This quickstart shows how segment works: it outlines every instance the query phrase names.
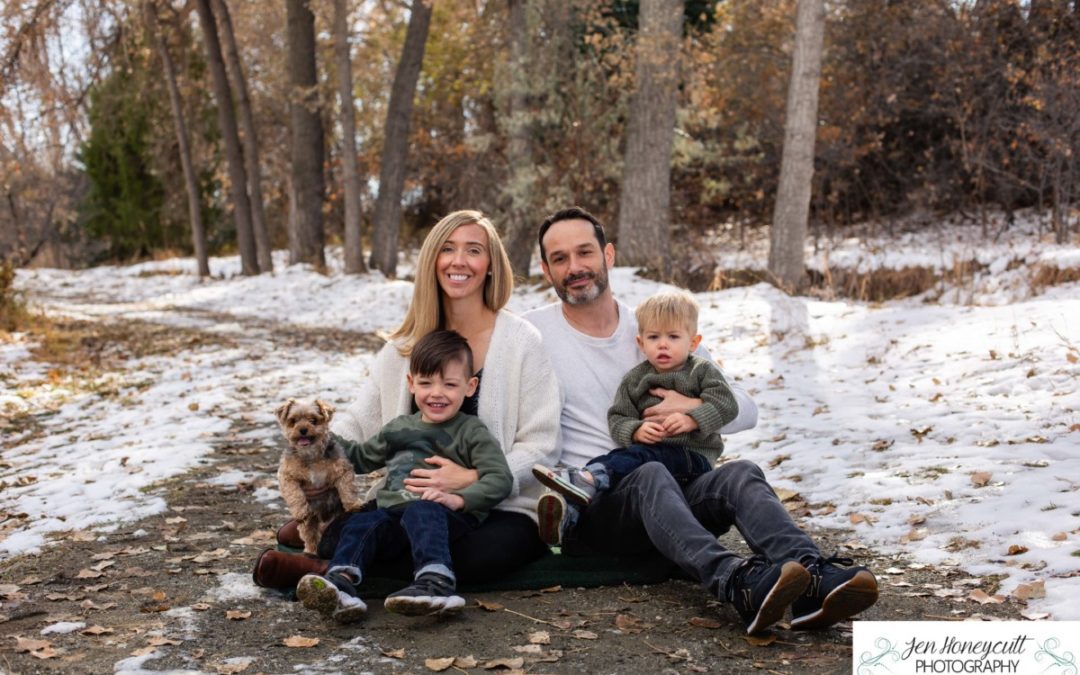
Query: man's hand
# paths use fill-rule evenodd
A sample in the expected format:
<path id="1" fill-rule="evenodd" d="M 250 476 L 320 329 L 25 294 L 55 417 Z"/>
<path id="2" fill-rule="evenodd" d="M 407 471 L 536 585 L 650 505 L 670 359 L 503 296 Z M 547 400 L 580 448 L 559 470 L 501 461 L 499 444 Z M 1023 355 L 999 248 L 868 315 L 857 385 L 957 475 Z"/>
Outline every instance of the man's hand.
<path id="1" fill-rule="evenodd" d="M 404 484 L 409 491 L 423 496 L 425 490 L 433 489 L 448 493 L 463 489 L 476 482 L 479 477 L 478 471 L 474 469 L 467 469 L 446 458 L 436 456 L 425 458 L 425 462 L 436 467 L 429 469 L 413 469 L 410 473 L 410 477 L 405 479 Z"/>
<path id="2" fill-rule="evenodd" d="M 649 444 L 659 443 L 664 439 L 666 434 L 662 425 L 655 422 L 646 421 L 637 428 L 632 436 L 632 440 L 638 443 Z"/>
<path id="3" fill-rule="evenodd" d="M 668 437 L 674 436 L 690 432 L 700 428 L 695 419 L 684 413 L 675 413 L 668 416 L 661 425 Z"/>
<path id="4" fill-rule="evenodd" d="M 689 398 L 673 390 L 661 388 L 652 388 L 649 393 L 662 399 L 660 403 L 645 409 L 641 419 L 648 421 L 662 423 L 671 415 L 677 413 L 687 413 L 701 405 L 703 401 L 697 398 Z"/>
<path id="5" fill-rule="evenodd" d="M 309 503 L 313 500 L 328 494 L 336 489 L 334 485 L 329 484 L 318 487 L 313 486 L 305 483 L 301 488 L 304 494 L 305 498 Z"/>
<path id="6" fill-rule="evenodd" d="M 448 493 L 435 489 L 425 489 L 421 494 L 421 499 L 438 503 L 452 510 L 457 511 L 462 510 L 465 504 L 464 500 L 460 495 Z"/>

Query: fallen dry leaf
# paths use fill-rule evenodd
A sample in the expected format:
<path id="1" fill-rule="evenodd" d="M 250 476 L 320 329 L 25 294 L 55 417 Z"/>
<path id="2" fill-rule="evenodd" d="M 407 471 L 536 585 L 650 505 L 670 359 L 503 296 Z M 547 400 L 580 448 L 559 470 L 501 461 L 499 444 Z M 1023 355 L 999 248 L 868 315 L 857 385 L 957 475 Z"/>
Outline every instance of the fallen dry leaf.
<path id="1" fill-rule="evenodd" d="M 226 614 L 226 618 L 230 620 L 244 620 L 248 618 L 252 615 L 252 611 L 236 610 L 227 610 Z"/>
<path id="2" fill-rule="evenodd" d="M 129 653 L 133 656 L 139 657 L 144 656 L 155 653 L 157 651 L 156 647 L 152 646 L 144 646 Z"/>
<path id="3" fill-rule="evenodd" d="M 200 603 L 195 603 L 190 607 L 196 611 L 205 611 L 211 609 L 212 606 L 206 603 Z"/>
<path id="4" fill-rule="evenodd" d="M 478 660 L 474 656 L 470 655 L 465 657 L 456 657 L 453 662 L 453 667 L 461 669 L 467 669 L 476 668 L 478 664 Z"/>
<path id="5" fill-rule="evenodd" d="M 318 645 L 320 641 L 319 638 L 312 638 L 295 635 L 283 639 L 283 644 L 288 647 L 293 648 L 309 648 Z"/>
<path id="6" fill-rule="evenodd" d="M 76 578 L 80 579 L 93 578 L 97 578 L 102 577 L 104 573 L 100 571 L 96 570 L 88 569 L 82 569 L 77 573 Z"/>
<path id="7" fill-rule="evenodd" d="M 579 639 L 583 639 L 592 640 L 598 639 L 598 635 L 592 631 L 582 630 L 578 629 L 580 630 L 576 630 L 572 633 L 572 637 Z"/>
<path id="8" fill-rule="evenodd" d="M 849 516 L 849 521 L 853 524 L 857 524 L 865 522 L 872 527 L 876 519 L 868 515 L 857 513 L 850 513 Z"/>
<path id="9" fill-rule="evenodd" d="M 785 502 L 797 498 L 801 498 L 798 492 L 783 488 L 778 488 L 774 487 L 774 491 L 781 502 Z"/>
<path id="10" fill-rule="evenodd" d="M 147 639 L 147 644 L 155 646 L 176 645 L 182 644 L 181 640 L 174 639 L 161 636 L 152 636 Z"/>
<path id="11" fill-rule="evenodd" d="M 455 657 L 446 657 L 444 658 L 437 658 L 425 659 L 424 663 L 427 668 L 432 671 L 439 672 L 446 670 L 452 666 L 455 660 Z"/>
<path id="12" fill-rule="evenodd" d="M 550 587 L 541 589 L 540 590 L 541 593 L 557 593 L 562 591 L 561 585 L 558 585 Z"/>
<path id="13" fill-rule="evenodd" d="M 516 652 L 526 654 L 539 654 L 543 653 L 543 647 L 538 644 L 529 644 L 527 645 L 512 646 L 511 648 Z"/>
<path id="14" fill-rule="evenodd" d="M 621 614 L 617 614 L 614 621 L 616 628 L 625 632 L 639 632 L 644 626 L 641 621 L 641 620 L 633 616 Z"/>
<path id="15" fill-rule="evenodd" d="M 50 642 L 46 640 L 41 640 L 18 637 L 15 637 L 16 643 L 14 650 L 18 653 L 41 650 L 51 646 Z"/>
<path id="16" fill-rule="evenodd" d="M 1059 532 L 1052 535 L 1051 540 L 1056 541 L 1066 541 L 1068 538 L 1068 534 L 1065 532 Z"/>
<path id="17" fill-rule="evenodd" d="M 524 664 L 524 659 L 521 657 L 515 657 L 513 658 L 502 658 L 485 661 L 482 665 L 483 669 L 506 668 L 513 670 L 521 669 Z"/>
<path id="18" fill-rule="evenodd" d="M 1045 612 L 1021 612 L 1020 614 L 1026 619 L 1035 621 L 1044 620 L 1050 617 L 1052 614 Z"/>
<path id="19" fill-rule="evenodd" d="M 34 657 L 40 659 L 48 659 L 56 657 L 58 653 L 52 646 L 29 652 Z"/>
<path id="20" fill-rule="evenodd" d="M 1026 547 L 1021 545 L 1014 544 L 1010 545 L 1006 554 L 1010 556 L 1023 554 L 1028 552 L 1030 550 Z"/>
<path id="21" fill-rule="evenodd" d="M 688 624 L 698 627 L 710 629 L 719 629 L 721 626 L 720 622 L 713 619 L 697 617 L 694 617 L 689 620 Z"/>
<path id="22" fill-rule="evenodd" d="M 880 439 L 875 441 L 871 447 L 871 450 L 878 452 L 881 452 L 886 450 L 893 446 L 896 440 L 890 439 Z"/>
<path id="23" fill-rule="evenodd" d="M 19 585 L 11 584 L 0 584 L 0 598 L 8 598 L 15 595 L 19 593 L 20 589 Z"/>
<path id="24" fill-rule="evenodd" d="M 974 472 L 970 474 L 972 484 L 976 487 L 984 487 L 989 484 L 992 476 L 992 472 Z"/>
<path id="25" fill-rule="evenodd" d="M 743 639 L 753 646 L 758 647 L 764 647 L 769 645 L 776 641 L 779 637 L 774 633 L 770 633 L 765 635 L 759 636 L 748 635 L 743 637 Z"/>
<path id="26" fill-rule="evenodd" d="M 1045 585 L 1045 581 L 1040 579 L 1029 583 L 1021 583 L 1012 591 L 1012 596 L 1019 600 L 1041 599 L 1046 597 Z"/>
<path id="27" fill-rule="evenodd" d="M 114 633 L 114 629 L 97 625 L 84 628 L 80 633 L 84 635 L 92 635 L 94 636 Z"/>
<path id="28" fill-rule="evenodd" d="M 490 602 L 486 602 L 482 600 L 476 600 L 476 604 L 482 609 L 491 612 L 500 611 L 504 609 L 504 606 L 498 603 Z"/>
<path id="29" fill-rule="evenodd" d="M 1000 595 L 990 595 L 980 589 L 975 589 L 969 594 L 968 599 L 978 602 L 980 604 L 1002 604 L 1006 599 Z"/>
<path id="30" fill-rule="evenodd" d="M 399 649 L 391 650 L 380 650 L 382 655 L 390 658 L 401 659 L 405 658 L 405 651 L 404 647 Z"/>
<path id="31" fill-rule="evenodd" d="M 551 643 L 550 634 L 546 631 L 537 631 L 529 634 L 528 639 L 530 643 L 535 644 L 546 645 Z"/>
<path id="32" fill-rule="evenodd" d="M 87 610 L 105 611 L 116 607 L 116 602 L 109 602 L 101 604 L 100 605 L 88 599 L 87 599 L 80 602 L 80 607 Z"/>

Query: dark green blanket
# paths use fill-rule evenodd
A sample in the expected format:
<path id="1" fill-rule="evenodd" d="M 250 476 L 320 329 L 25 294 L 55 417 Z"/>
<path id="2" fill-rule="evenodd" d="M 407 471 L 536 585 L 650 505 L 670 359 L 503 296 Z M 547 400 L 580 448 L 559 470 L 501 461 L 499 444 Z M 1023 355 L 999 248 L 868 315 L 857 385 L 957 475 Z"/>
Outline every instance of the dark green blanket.
<path id="1" fill-rule="evenodd" d="M 571 587 L 594 587 L 627 584 L 651 584 L 661 582 L 673 577 L 685 578 L 681 571 L 669 561 L 658 555 L 638 556 L 572 556 L 553 551 L 509 574 L 489 580 L 458 583 L 458 591 L 471 593 L 512 590 L 544 589 L 556 586 Z M 395 568 L 379 565 L 365 578 L 360 589 L 362 597 L 383 597 L 405 586 L 411 579 L 411 570 L 403 565 Z M 300 551 L 279 545 L 279 550 L 296 553 Z"/>

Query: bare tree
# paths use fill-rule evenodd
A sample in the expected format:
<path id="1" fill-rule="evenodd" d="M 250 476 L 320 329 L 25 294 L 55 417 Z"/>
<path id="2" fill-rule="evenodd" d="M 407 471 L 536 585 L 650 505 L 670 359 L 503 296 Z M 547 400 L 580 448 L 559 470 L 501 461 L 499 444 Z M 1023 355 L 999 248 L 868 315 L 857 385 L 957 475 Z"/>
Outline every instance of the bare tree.
<path id="1" fill-rule="evenodd" d="M 791 76 L 788 89 L 781 169 L 770 237 L 768 268 L 775 282 L 784 289 L 796 290 L 805 282 L 804 252 L 812 186 L 814 153 L 825 20 L 824 0 L 799 0 L 796 21 L 796 33 Z"/>
<path id="2" fill-rule="evenodd" d="M 322 209 L 325 186 L 323 169 L 324 153 L 324 132 L 321 119 L 316 62 L 316 46 L 313 15 L 308 0 L 286 0 L 288 49 L 288 66 L 291 91 L 289 106 L 290 112 L 293 195 L 295 199 L 296 215 L 289 233 L 290 263 L 308 262 L 321 269 L 325 267 Z"/>
<path id="3" fill-rule="evenodd" d="M 671 156 L 675 128 L 678 76 L 684 6 L 682 0 L 642 0 L 640 6 L 636 69 L 637 87 L 631 99 L 618 221 L 620 254 L 625 264 L 653 267 L 666 277 L 670 272 L 670 202 Z"/>
<path id="4" fill-rule="evenodd" d="M 389 276 L 395 275 L 402 213 L 401 199 L 404 187 L 410 119 L 413 107 L 413 99 L 422 63 L 432 12 L 430 0 L 413 0 L 412 7 L 401 58 L 395 74 L 388 105 L 384 144 L 381 160 L 379 187 L 373 221 L 372 251 L 370 261 L 371 266 Z"/>
<path id="5" fill-rule="evenodd" d="M 193 246 L 196 259 L 199 277 L 206 277 L 210 275 L 204 225 L 202 219 L 200 195 L 198 183 L 192 161 L 187 129 L 174 66 L 167 44 L 160 30 L 155 0 L 146 0 L 145 7 L 148 28 L 154 40 L 162 62 L 171 106 L 187 196 Z"/>
<path id="6" fill-rule="evenodd" d="M 225 50 L 225 55 L 228 68 L 231 72 L 236 91 L 236 103 L 239 113 L 246 173 L 248 182 L 247 187 L 251 207 L 252 223 L 260 272 L 273 272 L 272 250 L 267 221 L 265 217 L 259 147 L 247 83 L 235 37 L 230 14 L 225 0 L 212 0 Z"/>
<path id="7" fill-rule="evenodd" d="M 215 19 L 209 0 L 196 0 L 196 5 L 207 53 L 209 69 L 211 73 L 220 126 L 226 155 L 242 271 L 246 275 L 259 274 L 259 269 L 251 219 L 250 204 L 247 191 L 247 178 L 228 78 L 226 73 Z"/>
<path id="8" fill-rule="evenodd" d="M 344 260 L 346 273 L 357 274 L 366 272 L 363 253 L 361 221 L 362 211 L 360 181 L 357 163 L 355 106 L 353 96 L 353 84 L 350 40 L 348 0 L 334 0 L 335 59 L 338 72 L 338 85 L 341 111 L 344 196 Z"/>
<path id="9" fill-rule="evenodd" d="M 529 84 L 527 69 L 528 55 L 528 21 L 526 0 L 507 0 L 511 59 L 509 65 L 507 114 L 503 125 L 508 136 L 507 156 L 510 174 L 504 184 L 503 191 L 509 202 L 506 219 L 506 248 L 513 269 L 523 277 L 528 277 L 534 242 L 532 223 L 530 222 L 532 197 L 535 175 L 530 146 L 530 115 L 527 107 Z"/>

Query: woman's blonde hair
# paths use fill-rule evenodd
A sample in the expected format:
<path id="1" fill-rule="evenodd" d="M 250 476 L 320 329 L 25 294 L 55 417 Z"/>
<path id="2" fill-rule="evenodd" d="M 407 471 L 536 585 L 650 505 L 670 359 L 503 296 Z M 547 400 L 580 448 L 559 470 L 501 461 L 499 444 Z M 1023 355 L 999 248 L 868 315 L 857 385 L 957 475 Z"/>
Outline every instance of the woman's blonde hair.
<path id="1" fill-rule="evenodd" d="M 659 330 L 674 327 L 684 328 L 692 335 L 697 334 L 697 328 L 699 308 L 697 301 L 690 293 L 680 290 L 674 291 L 662 291 L 646 299 L 636 308 L 635 315 L 638 323 L 639 333 L 643 333 L 648 330 Z"/>
<path id="2" fill-rule="evenodd" d="M 491 310 L 497 312 L 505 306 L 513 290 L 513 277 L 509 260 L 499 236 L 490 220 L 479 211 L 471 210 L 454 211 L 440 220 L 427 235 L 421 247 L 416 266 L 413 297 L 402 323 L 390 337 L 399 341 L 397 347 L 400 354 L 407 357 L 418 340 L 431 331 L 444 328 L 445 318 L 440 290 L 435 270 L 436 260 L 443 245 L 457 228 L 474 223 L 487 233 L 490 264 L 484 287 L 484 303 Z"/>

